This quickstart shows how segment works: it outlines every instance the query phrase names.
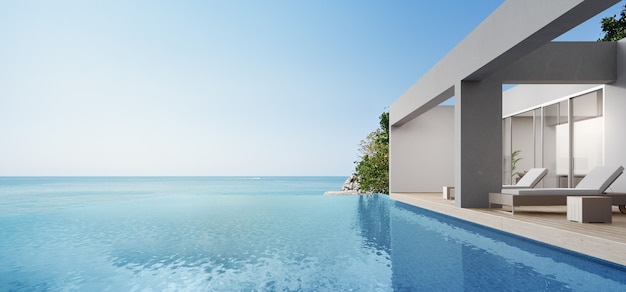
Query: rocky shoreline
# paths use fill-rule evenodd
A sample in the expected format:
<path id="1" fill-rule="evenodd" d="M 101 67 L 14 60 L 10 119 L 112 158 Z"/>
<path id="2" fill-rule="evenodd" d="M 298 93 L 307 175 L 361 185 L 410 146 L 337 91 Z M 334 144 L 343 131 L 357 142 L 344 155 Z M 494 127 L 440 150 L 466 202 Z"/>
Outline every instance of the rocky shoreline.
<path id="1" fill-rule="evenodd" d="M 356 195 L 363 195 L 363 193 L 361 193 L 354 191 L 328 191 L 323 194 L 326 196 L 339 196 Z"/>
<path id="2" fill-rule="evenodd" d="M 363 192 L 360 188 L 360 186 L 357 179 L 354 175 L 351 175 L 344 183 L 340 191 L 328 191 L 323 194 L 326 195 L 333 196 L 356 195 L 362 195 L 371 194 L 367 192 Z"/>

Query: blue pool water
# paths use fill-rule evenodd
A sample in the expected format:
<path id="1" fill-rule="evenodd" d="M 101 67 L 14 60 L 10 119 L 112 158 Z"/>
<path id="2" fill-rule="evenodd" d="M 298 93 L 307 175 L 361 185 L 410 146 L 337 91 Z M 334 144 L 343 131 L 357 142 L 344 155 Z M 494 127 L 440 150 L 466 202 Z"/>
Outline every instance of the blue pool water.
<path id="1" fill-rule="evenodd" d="M 626 291 L 626 268 L 510 235 L 390 200 L 384 195 L 334 197 L 322 196 L 324 191 L 338 189 L 345 177 L 233 177 L 183 178 L 0 178 L 0 291 L 181 291 L 285 290 L 324 291 L 434 291 L 449 290 L 497 291 L 510 290 Z"/>

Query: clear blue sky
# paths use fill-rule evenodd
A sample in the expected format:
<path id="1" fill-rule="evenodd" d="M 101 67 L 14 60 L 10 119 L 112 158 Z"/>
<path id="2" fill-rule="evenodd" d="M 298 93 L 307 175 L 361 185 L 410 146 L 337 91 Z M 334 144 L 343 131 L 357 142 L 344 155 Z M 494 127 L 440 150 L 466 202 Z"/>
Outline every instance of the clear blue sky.
<path id="1" fill-rule="evenodd" d="M 359 141 L 378 126 L 378 116 L 500 4 L 503 0 L 460 1 L 339 1 L 1 1 L 0 9 L 0 175 L 350 175 L 357 157 Z M 599 18 L 620 12 L 618 5 L 565 36 L 561 40 L 596 40 L 600 35 Z"/>

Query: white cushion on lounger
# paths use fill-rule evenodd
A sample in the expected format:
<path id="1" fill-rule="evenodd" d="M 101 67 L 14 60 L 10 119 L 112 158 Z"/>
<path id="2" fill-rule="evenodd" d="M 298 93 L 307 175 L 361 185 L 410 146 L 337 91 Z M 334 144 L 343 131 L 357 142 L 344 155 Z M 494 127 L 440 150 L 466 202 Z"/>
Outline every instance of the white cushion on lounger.
<path id="1" fill-rule="evenodd" d="M 575 188 L 549 188 L 527 189 L 502 189 L 501 193 L 520 195 L 547 195 L 552 194 L 559 195 L 557 194 L 572 195 L 596 195 L 604 193 L 609 186 L 621 175 L 624 170 L 623 166 L 615 167 L 600 166 L 593 169 L 588 175 L 583 178 Z"/>
<path id="2" fill-rule="evenodd" d="M 521 195 L 546 195 L 553 194 L 560 195 L 558 194 L 577 195 L 595 195 L 602 194 L 596 189 L 569 188 L 540 188 L 536 189 L 502 189 L 502 193 L 508 194 Z"/>
<path id="3" fill-rule="evenodd" d="M 624 171 L 624 167 L 621 166 L 617 167 L 600 166 L 595 168 L 586 176 L 580 181 L 576 188 L 589 188 L 598 189 L 599 193 L 603 193 L 620 175 Z"/>
<path id="4" fill-rule="evenodd" d="M 520 188 L 532 188 L 536 186 L 539 181 L 548 173 L 548 169 L 544 168 L 532 168 L 514 185 L 503 185 L 502 187 L 503 189 Z"/>

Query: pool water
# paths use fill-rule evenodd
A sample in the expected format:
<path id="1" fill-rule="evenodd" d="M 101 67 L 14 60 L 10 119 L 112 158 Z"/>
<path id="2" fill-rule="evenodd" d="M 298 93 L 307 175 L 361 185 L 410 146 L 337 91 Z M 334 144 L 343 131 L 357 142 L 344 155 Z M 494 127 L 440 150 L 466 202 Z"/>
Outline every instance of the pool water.
<path id="1" fill-rule="evenodd" d="M 526 290 L 622 291 L 626 288 L 626 267 L 569 252 L 394 201 L 383 195 L 330 197 L 320 195 L 346 178 L 255 178 L 235 180 L 231 178 L 73 179 L 62 178 L 0 179 L 0 291 L 172 291 L 189 290 L 194 291 L 275 290 L 336 291 L 472 290 L 477 291 Z"/>

